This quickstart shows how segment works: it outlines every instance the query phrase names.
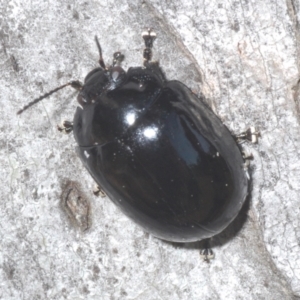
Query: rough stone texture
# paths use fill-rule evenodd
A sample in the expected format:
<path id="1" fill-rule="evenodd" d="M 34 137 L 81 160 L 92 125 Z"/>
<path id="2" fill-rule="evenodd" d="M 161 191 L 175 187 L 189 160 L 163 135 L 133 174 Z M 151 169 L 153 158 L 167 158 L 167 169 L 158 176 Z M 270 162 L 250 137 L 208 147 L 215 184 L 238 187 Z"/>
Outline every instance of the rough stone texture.
<path id="1" fill-rule="evenodd" d="M 67 0 L 40 1 L 2 0 L 0 4 L 0 84 L 1 88 L 0 131 L 1 198 L 0 203 L 0 299 L 137 299 L 141 300 L 228 299 L 298 299 L 300 295 L 300 161 L 299 121 L 300 105 L 299 69 L 300 65 L 300 5 L 298 0 L 277 1 L 273 0 L 208 1 L 184 0 L 71 1 Z M 244 145 L 253 155 L 251 196 L 242 213 L 232 225 L 213 241 L 216 258 L 208 265 L 199 258 L 199 244 L 177 245 L 163 242 L 146 234 L 118 211 L 108 199 L 95 198 L 91 192 L 94 183 L 82 166 L 74 151 L 75 142 L 72 135 L 58 134 L 55 125 L 64 119 L 72 119 L 76 105 L 76 93 L 70 89 L 62 90 L 19 116 L 15 112 L 32 99 L 72 79 L 83 79 L 87 72 L 97 65 L 98 56 L 93 38 L 96 33 L 101 40 L 106 61 L 111 61 L 112 53 L 120 49 L 126 56 L 124 68 L 141 64 L 143 44 L 140 34 L 142 29 L 151 25 L 158 35 L 153 56 L 160 61 L 169 79 L 179 79 L 194 91 L 205 96 L 208 103 L 233 132 L 239 132 L 251 125 L 259 126 L 262 136 L 259 145 Z M 91 214 L 90 230 L 84 231 L 73 225 L 61 204 L 61 198 L 69 182 L 78 183 L 78 190 L 88 197 Z"/>

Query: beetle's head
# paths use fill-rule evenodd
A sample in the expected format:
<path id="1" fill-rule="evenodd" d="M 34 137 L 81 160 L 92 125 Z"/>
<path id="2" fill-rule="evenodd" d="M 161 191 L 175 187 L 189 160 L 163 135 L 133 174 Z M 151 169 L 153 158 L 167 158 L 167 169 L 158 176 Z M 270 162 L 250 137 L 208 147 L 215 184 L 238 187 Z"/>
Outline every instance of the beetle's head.
<path id="1" fill-rule="evenodd" d="M 98 97 L 104 92 L 110 91 L 116 89 L 126 81 L 126 74 L 125 70 L 120 67 L 121 66 L 113 65 L 107 69 L 103 69 L 101 66 L 91 71 L 85 78 L 84 83 L 80 92 L 77 99 L 80 105 L 84 106 L 88 104 L 95 103 Z"/>
<path id="2" fill-rule="evenodd" d="M 102 55 L 102 50 L 97 37 L 94 37 L 98 48 L 99 54 L 99 61 L 100 67 L 96 68 L 87 74 L 83 84 L 78 81 L 72 81 L 65 84 L 54 89 L 39 97 L 30 102 L 17 112 L 17 114 L 20 114 L 32 106 L 60 90 L 68 86 L 70 86 L 80 92 L 77 99 L 79 103 L 83 106 L 89 103 L 93 103 L 98 95 L 100 95 L 104 90 L 108 91 L 116 88 L 126 80 L 126 72 L 119 66 L 120 62 L 124 59 L 124 55 L 119 52 L 114 53 L 113 58 L 113 62 L 111 66 L 107 68 L 105 65 Z"/>

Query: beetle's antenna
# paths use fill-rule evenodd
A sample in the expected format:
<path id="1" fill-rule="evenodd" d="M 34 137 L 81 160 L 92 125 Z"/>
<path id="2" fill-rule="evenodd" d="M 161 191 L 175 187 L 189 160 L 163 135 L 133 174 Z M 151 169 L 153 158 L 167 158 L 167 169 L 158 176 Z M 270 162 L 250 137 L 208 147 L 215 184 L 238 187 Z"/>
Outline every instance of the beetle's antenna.
<path id="1" fill-rule="evenodd" d="M 153 43 L 156 38 L 156 33 L 150 28 L 148 28 L 148 30 L 142 33 L 142 36 L 144 40 L 145 44 L 145 48 L 143 52 L 144 62 L 144 66 L 148 65 L 152 58 L 152 51 Z"/>
<path id="2" fill-rule="evenodd" d="M 30 107 L 34 105 L 44 99 L 48 97 L 52 94 L 68 86 L 70 86 L 79 91 L 80 90 L 82 89 L 82 84 L 78 81 L 72 81 L 70 82 L 65 84 L 52 90 L 36 99 L 35 99 L 26 105 L 21 109 L 17 112 L 17 115 L 19 115 Z"/>
<path id="3" fill-rule="evenodd" d="M 98 49 L 99 55 L 99 62 L 100 66 L 104 69 L 106 69 L 106 68 L 102 55 L 102 49 L 101 47 L 97 36 L 95 36 L 95 41 Z"/>

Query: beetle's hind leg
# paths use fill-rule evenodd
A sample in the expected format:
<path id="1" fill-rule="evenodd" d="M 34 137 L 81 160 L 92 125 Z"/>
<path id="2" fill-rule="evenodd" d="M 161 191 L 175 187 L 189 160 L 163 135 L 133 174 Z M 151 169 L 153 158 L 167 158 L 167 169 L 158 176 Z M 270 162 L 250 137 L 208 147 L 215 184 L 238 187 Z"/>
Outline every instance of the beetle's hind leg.
<path id="1" fill-rule="evenodd" d="M 64 121 L 60 124 L 57 125 L 57 127 L 58 131 L 68 134 L 73 130 L 73 122 L 71 122 L 66 120 Z"/>
<path id="2" fill-rule="evenodd" d="M 99 185 L 96 185 L 94 189 L 93 190 L 94 195 L 96 196 L 100 196 L 102 198 L 106 197 L 106 194 L 103 190 Z"/>
<path id="3" fill-rule="evenodd" d="M 204 244 L 202 249 L 200 251 L 200 257 L 203 258 L 204 261 L 208 263 L 210 262 L 210 260 L 214 258 L 214 254 L 210 246 L 210 239 L 206 239 L 205 241 L 204 239 Z"/>
<path id="4" fill-rule="evenodd" d="M 240 144 L 247 140 L 251 142 L 252 143 L 257 143 L 260 136 L 260 132 L 254 127 L 250 127 L 245 131 L 237 135 L 235 135 L 236 142 Z"/>

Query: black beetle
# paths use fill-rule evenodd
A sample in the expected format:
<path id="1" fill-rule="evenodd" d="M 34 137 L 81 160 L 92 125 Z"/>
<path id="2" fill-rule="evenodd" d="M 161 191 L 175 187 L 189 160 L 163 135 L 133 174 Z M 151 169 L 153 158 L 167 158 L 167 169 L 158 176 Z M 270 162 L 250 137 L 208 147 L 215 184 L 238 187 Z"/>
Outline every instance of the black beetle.
<path id="1" fill-rule="evenodd" d="M 100 187 L 123 212 L 148 232 L 161 239 L 178 242 L 191 242 L 209 238 L 221 232 L 238 214 L 246 198 L 248 189 L 248 176 L 243 157 L 235 139 L 214 113 L 182 83 L 178 81 L 168 81 L 156 62 L 151 62 L 153 41 L 156 35 L 150 29 L 143 34 L 146 47 L 144 51 L 144 66 L 131 68 L 126 72 L 119 65 L 124 56 L 119 52 L 115 52 L 112 66 L 107 68 L 103 60 L 101 48 L 97 38 L 96 42 L 99 50 L 99 67 L 91 71 L 86 77 L 83 85 L 77 81 L 70 82 L 48 93 L 25 106 L 19 113 L 58 90 L 69 85 L 78 90 L 78 101 L 81 106 L 77 108 L 73 123 L 64 121 L 64 127 L 59 129 L 69 132 L 73 129 L 75 138 L 78 145 L 77 152 L 86 168 Z M 256 132 L 252 129 L 239 137 L 255 139 Z"/>

